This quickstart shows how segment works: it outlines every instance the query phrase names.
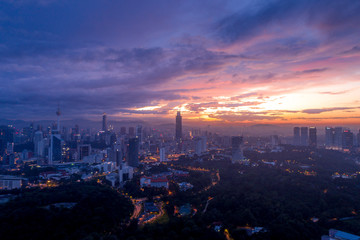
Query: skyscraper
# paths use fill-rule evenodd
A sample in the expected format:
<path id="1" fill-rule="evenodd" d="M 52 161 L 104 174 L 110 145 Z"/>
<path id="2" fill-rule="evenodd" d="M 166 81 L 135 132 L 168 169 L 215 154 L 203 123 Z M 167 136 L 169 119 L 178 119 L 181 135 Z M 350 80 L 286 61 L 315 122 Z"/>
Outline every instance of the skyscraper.
<path id="1" fill-rule="evenodd" d="M 107 118 L 106 113 L 103 113 L 102 122 L 102 131 L 107 131 Z"/>
<path id="2" fill-rule="evenodd" d="M 121 167 L 123 159 L 124 153 L 122 143 L 122 141 L 119 141 L 114 144 L 110 150 L 110 157 L 109 157 L 111 161 L 115 162 L 117 167 Z"/>
<path id="3" fill-rule="evenodd" d="M 317 131 L 316 127 L 310 127 L 309 130 L 309 146 L 313 147 L 317 147 Z"/>
<path id="4" fill-rule="evenodd" d="M 7 148 L 7 153 L 10 154 L 14 153 L 14 143 L 10 142 L 7 143 L 7 147 L 6 150 Z"/>
<path id="5" fill-rule="evenodd" d="M 300 145 L 300 128 L 298 127 L 294 127 L 294 133 L 293 140 L 293 144 L 297 146 Z"/>
<path id="6" fill-rule="evenodd" d="M 34 152 L 36 157 L 43 157 L 44 155 L 44 149 L 45 143 L 44 145 L 43 135 L 42 131 L 36 131 L 34 137 Z"/>
<path id="7" fill-rule="evenodd" d="M 62 159 L 62 142 L 61 138 L 59 134 L 52 134 L 50 137 L 50 144 L 48 160 L 48 164 L 52 164 L 56 161 L 60 162 Z"/>
<path id="8" fill-rule="evenodd" d="M 86 157 L 91 155 L 91 145 L 89 144 L 79 144 L 78 147 L 78 160 L 83 160 L 85 156 Z"/>
<path id="9" fill-rule="evenodd" d="M 301 145 L 304 146 L 308 146 L 308 127 L 301 127 Z"/>
<path id="10" fill-rule="evenodd" d="M 349 130 L 345 130 L 343 131 L 342 142 L 342 148 L 345 149 L 351 149 L 353 146 L 353 133 Z"/>
<path id="11" fill-rule="evenodd" d="M 335 147 L 340 148 L 342 148 L 343 138 L 342 140 L 343 136 L 342 137 L 343 133 L 343 128 L 341 127 L 335 127 L 334 139 L 334 143 Z"/>
<path id="12" fill-rule="evenodd" d="M 325 146 L 328 147 L 332 147 L 334 146 L 335 138 L 334 140 L 335 134 L 335 129 L 331 127 L 325 127 Z"/>
<path id="13" fill-rule="evenodd" d="M 121 127 L 120 131 L 120 135 L 125 135 L 126 133 L 126 127 Z"/>
<path id="14" fill-rule="evenodd" d="M 141 125 L 137 125 L 136 130 L 136 136 L 139 140 L 139 145 L 141 145 L 142 141 L 142 126 Z"/>
<path id="15" fill-rule="evenodd" d="M 132 167 L 138 167 L 139 165 L 139 158 L 138 154 L 139 150 L 139 142 L 138 138 L 130 138 L 129 141 L 128 159 L 128 165 Z"/>
<path id="16" fill-rule="evenodd" d="M 176 121 L 176 128 L 175 132 L 176 140 L 180 140 L 182 137 L 182 117 L 180 111 L 177 112 Z"/>
<path id="17" fill-rule="evenodd" d="M 202 141 L 200 137 L 197 137 L 193 139 L 194 143 L 194 146 L 195 154 L 200 155 L 201 155 L 203 151 L 202 150 Z"/>
<path id="18" fill-rule="evenodd" d="M 129 127 L 129 132 L 128 133 L 130 137 L 134 137 L 135 135 L 135 131 L 134 127 Z"/>
<path id="19" fill-rule="evenodd" d="M 166 161 L 167 159 L 166 155 L 166 151 L 165 147 L 161 147 L 159 152 L 160 158 L 160 162 Z"/>
<path id="20" fill-rule="evenodd" d="M 53 164 L 55 160 L 56 161 L 61 161 L 62 159 L 62 142 L 60 132 L 60 116 L 61 114 L 59 106 L 56 112 L 57 118 L 57 127 L 51 131 L 50 142 L 49 152 L 48 157 L 48 164 Z"/>
<path id="21" fill-rule="evenodd" d="M 243 138 L 239 136 L 234 136 L 231 138 L 232 154 L 232 163 L 238 163 L 244 159 L 242 148 Z"/>

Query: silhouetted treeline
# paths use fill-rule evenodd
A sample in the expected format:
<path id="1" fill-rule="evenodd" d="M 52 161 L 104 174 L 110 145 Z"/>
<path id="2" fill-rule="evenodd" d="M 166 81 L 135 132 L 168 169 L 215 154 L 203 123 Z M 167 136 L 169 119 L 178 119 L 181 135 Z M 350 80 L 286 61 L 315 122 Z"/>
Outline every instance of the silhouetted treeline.
<path id="1" fill-rule="evenodd" d="M 34 189 L 24 192 L 16 199 L 0 206 L 0 233 L 1 239 L 86 239 L 90 239 L 94 236 L 106 236 L 112 229 L 117 228 L 122 224 L 125 224 L 133 210 L 131 202 L 110 188 L 93 183 L 76 183 L 78 184 L 65 185 L 54 188 L 38 189 Z M 65 206 L 57 206 L 56 203 L 65 203 Z M 70 203 L 68 208 L 66 203 Z"/>

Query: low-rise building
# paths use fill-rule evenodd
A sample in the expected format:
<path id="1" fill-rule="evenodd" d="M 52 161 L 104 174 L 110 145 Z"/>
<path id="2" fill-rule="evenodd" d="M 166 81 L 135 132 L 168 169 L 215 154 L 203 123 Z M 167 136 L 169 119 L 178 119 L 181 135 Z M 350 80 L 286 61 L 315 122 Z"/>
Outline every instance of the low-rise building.
<path id="1" fill-rule="evenodd" d="M 321 240 L 360 240 L 360 236 L 354 235 L 349 233 L 334 229 L 330 229 L 329 231 L 329 235 L 327 237 L 326 235 L 321 237 Z"/>
<path id="2" fill-rule="evenodd" d="M 193 188 L 193 185 L 187 182 L 180 182 L 182 183 L 178 183 L 180 191 L 186 191 Z"/>
<path id="3" fill-rule="evenodd" d="M 8 189 L 8 190 L 21 188 L 27 179 L 15 176 L 7 175 L 0 175 L 0 189 Z"/>
<path id="4" fill-rule="evenodd" d="M 147 177 L 145 176 L 140 178 L 140 186 L 143 187 L 154 187 L 158 188 L 165 187 L 167 190 L 169 187 L 169 183 L 167 179 L 168 178 L 160 177 Z"/>

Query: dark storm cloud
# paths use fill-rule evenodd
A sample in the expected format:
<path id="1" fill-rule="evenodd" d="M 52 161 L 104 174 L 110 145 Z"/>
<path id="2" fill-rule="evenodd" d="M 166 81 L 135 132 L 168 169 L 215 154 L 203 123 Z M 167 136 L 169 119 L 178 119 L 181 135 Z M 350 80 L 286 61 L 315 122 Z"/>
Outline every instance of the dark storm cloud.
<path id="1" fill-rule="evenodd" d="M 110 113 L 122 112 L 131 113 L 137 112 L 132 110 L 122 111 L 126 108 L 149 106 L 152 102 L 162 100 L 168 101 L 188 99 L 181 93 L 201 91 L 210 88 L 159 90 L 155 89 L 180 76 L 184 76 L 188 73 L 195 74 L 215 70 L 227 63 L 227 59 L 238 58 L 243 56 L 228 55 L 221 52 L 214 52 L 203 49 L 180 48 L 169 51 L 161 48 L 136 48 L 132 49 L 96 48 L 40 48 L 34 47 L 22 54 L 11 53 L 7 52 L 7 57 L 2 58 L 3 62 L 0 75 L 0 81 L 4 82 L 0 87 L 0 91 L 3 95 L 2 102 L 8 106 L 21 103 L 27 106 L 40 106 L 52 108 L 60 101 L 65 108 L 70 108 L 73 113 L 82 114 L 89 110 L 99 113 L 103 111 Z"/>
<path id="2" fill-rule="evenodd" d="M 105 111 L 110 114 L 121 113 L 135 113 L 138 111 L 126 109 L 130 107 L 141 107 L 151 105 L 151 102 L 162 100 L 172 101 L 187 98 L 180 95 L 175 91 L 171 92 L 137 90 L 127 91 L 80 91 L 69 89 L 69 91 L 58 91 L 54 90 L 49 92 L 37 93 L 20 94 L 16 92 L 7 92 L 5 97 L 0 97 L 1 109 L 21 108 L 23 110 L 18 112 L 19 115 L 24 114 L 35 114 L 40 113 L 33 110 L 35 109 L 41 109 L 41 112 L 53 113 L 53 111 L 59 103 L 62 109 L 63 108 L 65 113 L 69 116 L 79 117 L 85 114 L 101 114 L 101 112 Z M 147 112 L 143 111 L 141 113 L 145 114 Z M 8 100 L 9 98 L 14 100 Z"/>
<path id="3" fill-rule="evenodd" d="M 305 74 L 318 73 L 323 72 L 328 70 L 328 68 L 318 68 L 316 69 L 310 69 L 304 70 L 300 72 L 296 72 L 296 74 Z"/>
<path id="4" fill-rule="evenodd" d="M 350 49 L 343 52 L 342 54 L 351 54 L 360 53 L 360 46 L 354 46 L 354 47 Z"/>
<path id="5" fill-rule="evenodd" d="M 246 101 L 246 102 L 226 103 L 213 102 L 197 103 L 191 103 L 186 105 L 186 109 L 192 112 L 194 112 L 198 113 L 207 109 L 228 108 L 235 109 L 233 108 L 248 106 L 255 106 L 260 104 L 264 102 L 252 101 Z"/>
<path id="6" fill-rule="evenodd" d="M 270 31 L 274 28 L 280 27 L 285 31 L 291 31 L 290 26 L 293 28 L 299 27 L 304 24 L 311 26 L 324 33 L 329 37 L 337 37 L 345 35 L 354 34 L 354 29 L 359 29 L 360 14 L 358 14 L 360 10 L 360 2 L 352 0 L 336 1 L 338 0 L 322 0 L 314 1 L 310 0 L 288 1 L 274 0 L 276 1 L 258 1 L 253 4 L 251 8 L 243 9 L 237 13 L 227 16 L 217 23 L 216 30 L 223 41 L 228 42 L 243 41 Z"/>
<path id="7" fill-rule="evenodd" d="M 331 108 L 327 108 L 313 109 L 306 109 L 301 111 L 302 113 L 313 114 L 319 114 L 325 112 L 340 111 L 344 110 L 343 111 L 349 110 L 356 109 L 358 108 L 350 107 L 335 107 Z"/>

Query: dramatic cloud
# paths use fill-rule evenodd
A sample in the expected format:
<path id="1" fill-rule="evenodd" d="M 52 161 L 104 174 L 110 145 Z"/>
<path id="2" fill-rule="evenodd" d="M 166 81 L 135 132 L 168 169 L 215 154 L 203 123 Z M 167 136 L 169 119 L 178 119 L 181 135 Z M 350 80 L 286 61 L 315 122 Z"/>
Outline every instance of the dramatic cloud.
<path id="1" fill-rule="evenodd" d="M 357 108 L 347 107 L 333 107 L 335 108 L 330 108 L 314 109 L 308 109 L 302 110 L 303 113 L 312 114 L 319 114 L 325 112 L 339 111 L 350 110 L 356 109 Z"/>
<path id="2" fill-rule="evenodd" d="M 351 54 L 360 53 L 360 46 L 354 46 L 354 47 L 350 49 L 343 52 L 343 54 Z"/>
<path id="3" fill-rule="evenodd" d="M 358 13 L 360 9 L 360 3 L 352 0 L 337 1 L 319 0 L 315 2 L 310 0 L 290 1 L 273 0 L 271 1 L 257 1 L 248 8 L 245 8 L 224 18 L 217 23 L 217 30 L 221 38 L 227 42 L 244 41 L 262 35 L 280 33 L 282 29 L 286 29 L 292 26 L 296 26 L 301 31 L 303 27 L 311 27 L 329 37 L 337 38 L 337 35 L 353 35 L 353 28 L 359 28 L 360 17 Z"/>
<path id="4" fill-rule="evenodd" d="M 60 103 L 64 118 L 97 118 L 104 111 L 113 117 L 131 116 L 136 117 L 172 118 L 179 108 L 184 114 L 184 119 L 199 119 L 208 121 L 286 123 L 303 119 L 311 119 L 309 115 L 318 114 L 325 119 L 343 117 L 360 114 L 358 106 L 360 98 L 354 90 L 360 87 L 360 74 L 358 68 L 360 61 L 359 35 L 360 29 L 360 2 L 351 0 L 287 1 L 274 0 L 216 1 L 195 2 L 191 1 L 149 1 L 41 0 L 17 1 L 8 0 L 0 2 L 0 110 L 3 118 L 16 119 L 53 119 L 56 106 Z"/>

